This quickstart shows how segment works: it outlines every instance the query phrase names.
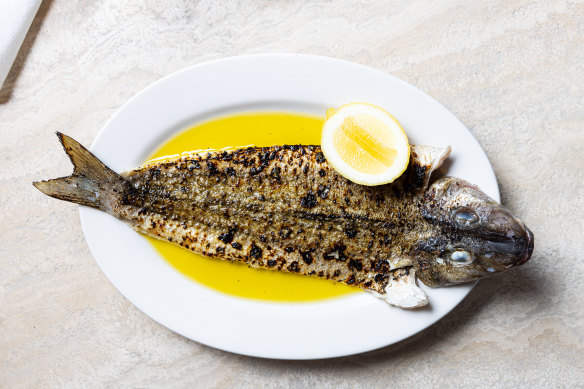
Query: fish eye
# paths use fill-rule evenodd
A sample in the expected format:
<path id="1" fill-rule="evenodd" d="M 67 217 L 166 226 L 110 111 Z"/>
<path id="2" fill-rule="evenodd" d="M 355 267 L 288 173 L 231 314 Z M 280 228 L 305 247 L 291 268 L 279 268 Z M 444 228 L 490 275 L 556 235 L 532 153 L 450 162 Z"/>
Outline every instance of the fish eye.
<path id="1" fill-rule="evenodd" d="M 450 255 L 450 261 L 453 265 L 458 266 L 464 265 L 472 263 L 473 259 L 471 253 L 465 250 L 454 250 Z"/>
<path id="2" fill-rule="evenodd" d="M 453 214 L 454 218 L 458 224 L 462 227 L 468 228 L 478 222 L 479 218 L 477 214 L 471 209 L 466 207 L 462 207 L 455 210 Z"/>

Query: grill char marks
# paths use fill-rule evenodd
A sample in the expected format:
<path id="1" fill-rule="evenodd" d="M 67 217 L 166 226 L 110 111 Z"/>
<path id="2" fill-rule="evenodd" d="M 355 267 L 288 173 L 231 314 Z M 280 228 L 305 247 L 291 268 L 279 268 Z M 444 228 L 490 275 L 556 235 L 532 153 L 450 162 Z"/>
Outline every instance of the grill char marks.
<path id="1" fill-rule="evenodd" d="M 433 233 L 428 222 L 419 216 L 418 205 L 421 196 L 404 190 L 410 185 L 407 173 L 390 186 L 367 187 L 354 184 L 341 177 L 325 162 L 319 146 L 276 146 L 180 156 L 175 159 L 148 164 L 122 175 L 136 188 L 126 196 L 126 204 L 131 206 L 120 217 L 131 222 L 138 231 L 163 238 L 204 255 L 245 262 L 254 267 L 262 267 L 300 273 L 330 279 L 383 293 L 389 277 L 390 266 L 374 267 L 380 261 L 397 264 L 413 252 L 415 241 L 410 241 L 409 232 L 425 235 Z"/>

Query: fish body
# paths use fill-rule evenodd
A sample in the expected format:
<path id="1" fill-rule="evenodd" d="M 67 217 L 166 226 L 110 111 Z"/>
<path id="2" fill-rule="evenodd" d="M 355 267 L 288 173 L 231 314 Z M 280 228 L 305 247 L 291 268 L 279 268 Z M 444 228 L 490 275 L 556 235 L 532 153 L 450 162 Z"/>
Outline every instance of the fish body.
<path id="1" fill-rule="evenodd" d="M 118 174 L 108 168 L 72 138 L 57 134 L 76 168 L 72 176 L 34 183 L 37 188 L 51 196 L 100 209 L 124 221 L 138 232 L 170 242 L 197 253 L 226 260 L 243 262 L 253 267 L 298 273 L 337 281 L 369 291 L 391 304 L 406 308 L 422 306 L 428 303 L 427 295 L 416 285 L 416 276 L 429 286 L 442 286 L 469 281 L 503 271 L 526 261 L 533 251 L 533 237 L 530 231 L 507 210 L 464 181 L 446 176 L 429 186 L 430 174 L 439 167 L 450 152 L 450 148 L 441 149 L 425 146 L 412 146 L 410 163 L 405 173 L 392 184 L 372 187 L 355 184 L 340 176 L 326 161 L 319 146 L 275 146 L 189 153 L 149 162 L 133 170 Z"/>

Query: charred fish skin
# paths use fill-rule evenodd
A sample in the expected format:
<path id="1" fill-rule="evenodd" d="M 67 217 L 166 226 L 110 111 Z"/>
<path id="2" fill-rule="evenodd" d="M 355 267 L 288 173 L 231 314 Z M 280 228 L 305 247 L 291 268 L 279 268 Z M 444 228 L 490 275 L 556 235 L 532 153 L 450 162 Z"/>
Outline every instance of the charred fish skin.
<path id="1" fill-rule="evenodd" d="M 416 284 L 415 273 L 429 286 L 443 286 L 492 275 L 526 261 L 533 250 L 533 236 L 526 227 L 503 208 L 471 185 L 452 178 L 440 179 L 428 189 L 430 176 L 442 163 L 451 150 L 413 145 L 409 168 L 391 185 L 368 187 L 355 184 L 338 175 L 327 163 L 318 146 L 279 146 L 193 153 L 151 162 L 131 171 L 120 174 L 114 173 L 72 138 L 57 134 L 75 167 L 73 176 L 33 184 L 50 196 L 100 209 L 124 221 L 139 232 L 168 241 L 195 252 L 228 260 L 244 262 L 253 267 L 293 272 L 334 280 L 369 291 L 393 305 L 409 308 L 427 304 L 427 296 Z M 513 222 L 514 234 L 501 236 L 502 228 L 490 226 L 497 220 L 491 214 L 503 215 Z M 482 228 L 469 227 L 473 220 L 460 224 L 465 217 L 472 219 L 477 214 Z M 470 253 L 472 260 L 464 261 L 466 253 Z"/>
<path id="2" fill-rule="evenodd" d="M 327 164 L 318 146 L 276 146 L 272 147 L 242 149 L 229 152 L 213 152 L 153 163 L 121 175 L 137 189 L 136 196 L 128 196 L 128 212 L 120 215 L 141 232 L 169 240 L 168 231 L 172 230 L 171 242 L 204 255 L 245 262 L 251 266 L 312 275 L 383 293 L 389 282 L 392 269 L 413 265 L 413 259 L 406 256 L 410 244 L 404 231 L 419 229 L 415 219 L 419 217 L 418 208 L 410 196 L 416 192 L 405 190 L 409 183 L 395 184 L 389 192 L 386 188 L 355 185 L 339 175 Z M 167 220 L 160 220 L 152 215 L 165 215 Z"/>

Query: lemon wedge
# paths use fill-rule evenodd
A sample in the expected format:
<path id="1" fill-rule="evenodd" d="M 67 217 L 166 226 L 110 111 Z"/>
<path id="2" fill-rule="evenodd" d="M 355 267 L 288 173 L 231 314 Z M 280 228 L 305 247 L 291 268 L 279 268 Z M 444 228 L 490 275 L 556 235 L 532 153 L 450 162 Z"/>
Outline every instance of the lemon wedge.
<path id="1" fill-rule="evenodd" d="M 371 186 L 391 183 L 405 171 L 409 162 L 410 150 L 407 137 L 402 127 L 393 116 L 381 108 L 371 104 L 363 103 L 351 103 L 340 107 L 338 110 L 331 109 L 327 110 L 327 119 L 323 126 L 321 144 L 322 150 L 328 162 L 339 174 L 356 183 Z"/>

